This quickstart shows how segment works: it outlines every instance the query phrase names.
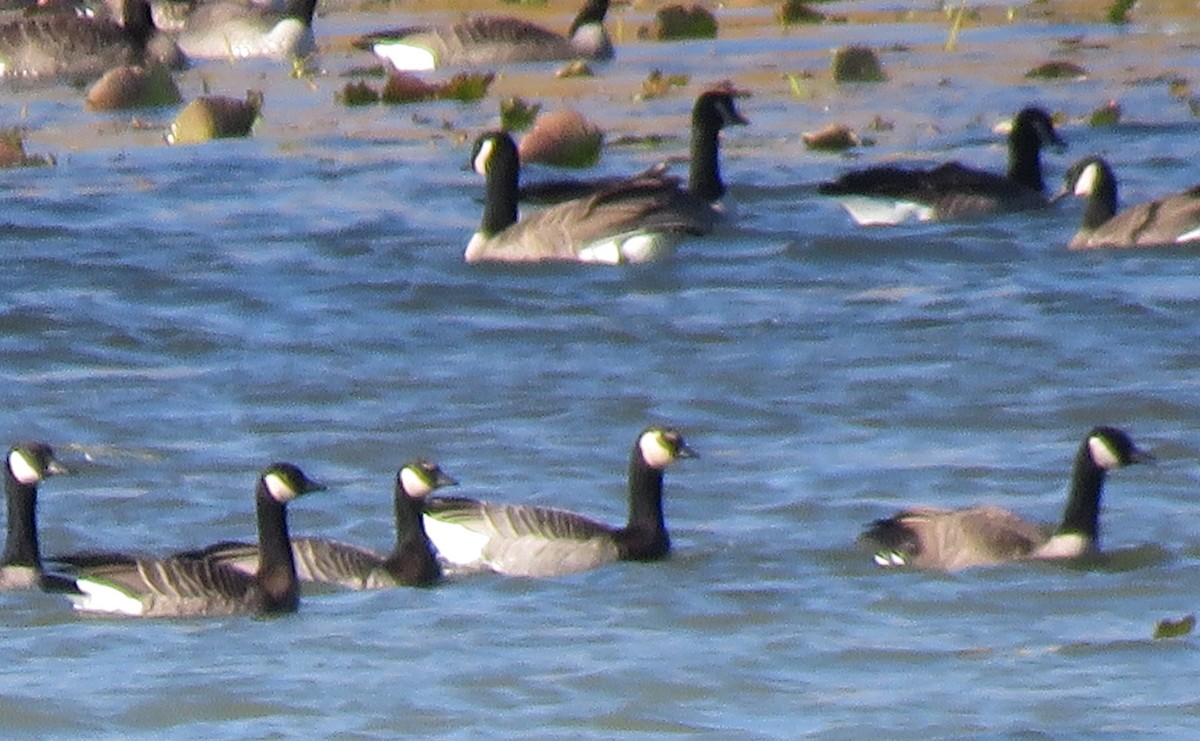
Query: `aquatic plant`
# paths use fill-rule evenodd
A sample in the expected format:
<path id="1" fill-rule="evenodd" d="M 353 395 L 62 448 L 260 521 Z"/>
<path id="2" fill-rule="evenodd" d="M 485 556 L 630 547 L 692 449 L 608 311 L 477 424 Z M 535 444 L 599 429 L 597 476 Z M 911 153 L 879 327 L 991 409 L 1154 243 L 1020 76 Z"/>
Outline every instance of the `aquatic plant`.
<path id="1" fill-rule="evenodd" d="M 249 90 L 244 100 L 220 96 L 202 96 L 191 101 L 176 117 L 170 126 L 165 138 L 169 144 L 197 143 L 219 138 L 242 137 L 249 135 L 260 114 L 264 98 L 260 91 Z"/>
<path id="2" fill-rule="evenodd" d="M 680 5 L 671 5 L 658 10 L 656 14 L 657 23 L 656 38 L 661 41 L 689 39 L 717 38 L 717 21 L 711 12 L 698 5 L 687 7 Z"/>
<path id="3" fill-rule="evenodd" d="M 866 82 L 881 82 L 887 79 L 877 55 L 870 47 L 863 45 L 852 45 L 834 50 L 832 66 L 833 77 L 836 83 Z"/>
<path id="4" fill-rule="evenodd" d="M 500 113 L 501 129 L 508 131 L 522 131 L 529 128 L 537 117 L 541 109 L 541 103 L 528 103 L 523 99 L 515 96 L 500 100 Z"/>
<path id="5" fill-rule="evenodd" d="M 38 166 L 51 166 L 55 164 L 54 158 L 47 155 L 30 155 L 25 152 L 23 131 L 17 127 L 0 128 L 0 168 L 8 168 Z"/>
<path id="6" fill-rule="evenodd" d="M 1188 635 L 1193 631 L 1196 621 L 1195 615 L 1190 614 L 1178 620 L 1162 619 L 1157 623 L 1152 637 L 1156 639 L 1174 638 Z"/>
<path id="7" fill-rule="evenodd" d="M 643 100 L 663 97 L 669 93 L 671 89 L 685 87 L 691 78 L 685 74 L 674 74 L 666 75 L 659 69 L 653 69 L 642 83 L 641 90 L 637 98 Z"/>
<path id="8" fill-rule="evenodd" d="M 1138 0 L 1115 0 L 1109 7 L 1106 14 L 1106 18 L 1109 23 L 1121 25 L 1130 23 L 1129 14 Z"/>
<path id="9" fill-rule="evenodd" d="M 824 14 L 811 8 L 807 0 L 785 0 L 776 10 L 776 18 L 779 23 L 784 26 L 821 23 L 826 19 Z"/>
<path id="10" fill-rule="evenodd" d="M 1068 61 L 1051 61 L 1037 66 L 1026 73 L 1025 77 L 1031 79 L 1081 79 L 1087 76 L 1087 71 L 1079 65 Z"/>
<path id="11" fill-rule="evenodd" d="M 104 111 L 172 105 L 182 102 L 182 96 L 170 72 L 163 65 L 153 64 L 147 66 L 127 65 L 110 69 L 88 89 L 85 98 L 85 105 L 89 110 Z"/>
<path id="12" fill-rule="evenodd" d="M 604 139 L 602 130 L 576 110 L 564 109 L 539 114 L 534 121 L 531 129 L 522 139 L 518 147 L 522 163 L 534 162 L 561 167 L 581 168 L 595 165 L 599 161 Z"/>

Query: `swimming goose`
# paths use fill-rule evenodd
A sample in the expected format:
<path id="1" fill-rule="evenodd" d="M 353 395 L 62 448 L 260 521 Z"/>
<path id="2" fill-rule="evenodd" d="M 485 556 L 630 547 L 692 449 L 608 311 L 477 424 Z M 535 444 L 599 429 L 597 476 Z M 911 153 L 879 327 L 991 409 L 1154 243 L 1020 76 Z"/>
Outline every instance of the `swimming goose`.
<path id="1" fill-rule="evenodd" d="M 1113 427 L 1100 426 L 1091 430 L 1080 446 L 1075 458 L 1072 482 L 1062 521 L 1056 529 L 1026 521 L 1009 511 L 991 505 L 959 510 L 918 507 L 875 521 L 861 537 L 876 548 L 874 560 L 881 567 L 912 567 L 945 571 L 1029 559 L 1058 559 L 1078 557 L 1098 550 L 1100 497 L 1107 471 L 1128 465 L 1153 461 L 1153 456 L 1137 447 L 1126 433 Z"/>
<path id="2" fill-rule="evenodd" d="M 1033 209 L 1047 205 L 1040 158 L 1040 150 L 1048 145 L 1060 148 L 1066 146 L 1056 133 L 1050 116 L 1041 108 L 1029 107 L 1018 112 L 1008 138 L 1009 158 L 1007 175 L 983 171 L 952 162 L 930 169 L 879 166 L 846 173 L 837 180 L 820 184 L 819 193 L 835 196 L 859 225 L 897 224 L 911 218 L 922 221 L 954 219 L 1003 212 Z"/>
<path id="3" fill-rule="evenodd" d="M 316 0 L 289 0 L 280 12 L 258 3 L 235 0 L 212 0 L 199 4 L 185 19 L 175 41 L 186 55 L 194 59 L 240 59 L 261 57 L 282 60 L 299 59 L 314 53 L 317 48 L 312 26 Z"/>
<path id="4" fill-rule="evenodd" d="M 662 499 L 664 469 L 679 459 L 697 457 L 677 431 L 652 426 L 639 434 L 631 453 L 628 478 L 629 514 L 627 525 L 617 528 L 571 512 L 543 507 L 490 503 L 464 498 L 428 497 L 425 507 L 425 528 L 442 561 L 461 570 L 488 570 L 509 576 L 548 577 L 582 571 L 615 561 L 651 561 L 666 558 L 671 546 L 664 518 Z"/>
<path id="5" fill-rule="evenodd" d="M 736 107 L 733 95 L 723 91 L 707 91 L 698 96 L 692 110 L 690 163 L 688 192 L 710 204 L 720 212 L 726 210 L 722 200 L 726 194 L 726 187 L 720 175 L 719 156 L 720 131 L 726 126 L 745 125 L 749 123 Z M 524 186 L 520 191 L 521 199 L 540 203 L 555 202 L 586 196 L 615 186 L 630 178 L 610 178 L 589 181 L 573 180 L 558 180 Z M 664 176 L 664 166 L 659 165 L 632 178 Z"/>
<path id="6" fill-rule="evenodd" d="M 442 66 L 479 65 L 568 60 L 577 58 L 610 59 L 614 51 L 603 25 L 610 0 L 587 0 L 565 36 L 515 17 L 505 16 L 477 15 L 451 25 L 428 27 L 413 27 L 373 33 L 361 37 L 353 43 L 358 48 L 372 51 L 389 62 L 398 70 L 411 71 L 432 70 Z"/>
<path id="7" fill-rule="evenodd" d="M 712 230 L 717 217 L 710 205 L 680 188 L 675 180 L 652 175 L 624 180 L 592 196 L 567 201 L 518 220 L 519 164 L 517 148 L 508 133 L 497 131 L 482 134 L 475 143 L 472 155 L 473 168 L 486 179 L 484 212 L 480 229 L 472 236 L 463 258 L 469 263 L 485 261 L 522 262 L 561 260 L 609 264 L 640 263 L 664 257 L 687 235 L 703 235 Z"/>
<path id="8" fill-rule="evenodd" d="M 99 76 L 112 67 L 156 61 L 173 66 L 179 61 L 172 44 L 156 45 L 148 51 L 155 34 L 148 0 L 121 0 L 121 22 L 108 17 L 90 17 L 64 13 L 36 14 L 11 20 L 0 25 L 0 77 L 8 79 L 87 78 Z"/>
<path id="9" fill-rule="evenodd" d="M 356 590 L 387 588 L 401 586 L 431 586 L 441 579 L 441 569 L 425 532 L 421 514 L 424 497 L 441 487 L 456 485 L 456 481 L 445 473 L 433 461 L 419 460 L 406 465 L 397 472 L 394 491 L 394 503 L 397 537 L 396 545 L 389 554 L 335 541 L 315 538 L 291 538 L 292 549 L 299 579 L 303 582 L 329 583 Z M 225 542 L 188 554 L 217 561 L 252 574 L 258 564 L 258 549 L 254 544 Z"/>
<path id="10" fill-rule="evenodd" d="M 285 506 L 297 497 L 326 487 L 310 479 L 295 465 L 276 462 L 264 470 L 258 478 L 255 494 L 259 540 L 262 563 L 255 574 L 249 575 L 211 560 L 185 557 L 154 558 L 117 554 L 78 559 L 73 591 L 65 593 L 78 611 L 140 617 L 167 616 L 201 616 L 243 614 L 271 614 L 297 611 L 299 603 L 299 585 L 288 537 Z"/>
<path id="11" fill-rule="evenodd" d="M 68 473 L 67 469 L 56 459 L 50 446 L 39 441 L 17 444 L 9 450 L 4 467 L 5 491 L 7 502 L 7 531 L 3 555 L 0 559 L 0 591 L 20 590 L 37 588 L 43 576 L 43 566 L 40 552 L 36 516 L 37 487 L 46 477 Z"/>
<path id="12" fill-rule="evenodd" d="M 1081 227 L 1068 244 L 1070 249 L 1160 246 L 1200 240 L 1200 185 L 1183 192 L 1138 204 L 1118 212 L 1117 182 L 1111 167 L 1101 157 L 1088 157 L 1074 164 L 1066 173 L 1065 182 L 1069 192 L 1087 199 Z"/>

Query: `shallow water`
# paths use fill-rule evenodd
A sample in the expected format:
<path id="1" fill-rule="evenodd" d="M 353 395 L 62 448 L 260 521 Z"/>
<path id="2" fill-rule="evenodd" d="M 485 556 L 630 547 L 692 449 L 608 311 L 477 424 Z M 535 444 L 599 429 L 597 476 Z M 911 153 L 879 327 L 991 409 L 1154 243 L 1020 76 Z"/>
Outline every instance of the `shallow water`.
<path id="1" fill-rule="evenodd" d="M 1170 15 L 1129 29 L 1042 20 L 965 30 L 957 57 L 939 52 L 947 28 L 933 23 L 830 26 L 779 34 L 764 11 L 760 33 L 666 46 L 628 41 L 595 81 L 550 81 L 544 66 L 509 71 L 483 104 L 344 109 L 332 100 L 342 78 L 294 79 L 276 65 L 205 65 L 180 77 L 187 95 L 264 88 L 268 107 L 253 139 L 174 149 L 160 143 L 170 111 L 105 116 L 82 112 L 80 93 L 62 87 L 11 93 L 1 110 L 30 129 L 28 151 L 56 154 L 57 168 L 0 172 L 9 256 L 0 281 L 0 389 L 9 439 L 49 439 L 77 474 L 47 482 L 39 504 L 44 551 L 114 546 L 159 552 L 253 533 L 250 493 L 256 471 L 274 459 L 293 460 L 331 489 L 292 506 L 292 530 L 383 546 L 391 539 L 390 482 L 398 465 L 417 454 L 434 455 L 470 496 L 556 505 L 620 522 L 627 447 L 648 422 L 676 424 L 701 456 L 668 472 L 667 513 L 677 551 L 671 560 L 540 581 L 467 578 L 433 590 L 311 594 L 298 614 L 277 620 L 123 621 L 78 618 L 53 595 L 0 594 L 6 661 L 0 672 L 0 711 L 7 735 L 206 738 L 433 735 L 440 737 L 897 737 L 1195 736 L 1195 639 L 1151 641 L 1155 621 L 1195 611 L 1200 584 L 1195 520 L 1200 299 L 1191 250 L 1067 254 L 1080 204 L 988 222 L 860 230 L 814 186 L 859 161 L 959 159 L 1001 169 L 1006 151 L 991 126 L 1032 100 L 1067 114 L 1068 154 L 1046 157 L 1053 185 L 1070 160 L 1097 151 L 1112 158 L 1128 203 L 1194 183 L 1198 125 L 1165 80 L 1196 69 L 1196 29 Z M 631 268 L 464 266 L 460 254 L 478 219 L 481 184 L 464 168 L 472 135 L 495 124 L 496 96 L 538 88 L 549 105 L 578 104 L 611 135 L 667 134 L 662 147 L 610 146 L 599 170 L 629 173 L 686 150 L 685 120 L 699 86 L 727 78 L 755 93 L 740 104 L 753 125 L 726 132 L 723 165 L 740 213 L 737 222 L 660 264 Z M 863 524 L 907 504 L 962 505 L 986 500 L 1047 521 L 1059 516 L 1075 445 L 1095 423 L 1121 425 L 1161 460 L 1111 475 L 1104 510 L 1106 559 L 1079 565 L 1019 565 L 947 575 L 883 573 L 853 543 Z M 864 39 L 911 45 L 885 54 L 890 84 L 838 90 L 822 80 L 832 45 Z M 862 128 L 877 113 L 897 124 L 850 157 L 806 152 L 799 134 L 838 120 Z M 1109 46 L 1077 57 L 1097 74 L 1081 83 L 1031 83 L 1020 74 L 1059 51 L 1058 38 L 1080 34 Z M 324 43 L 413 17 L 332 11 L 317 26 Z M 631 101 L 652 67 L 692 74 L 693 85 L 660 101 Z M 1111 96 L 1123 102 L 1127 124 L 1099 130 L 1077 122 Z M 784 72 L 814 72 L 804 99 L 792 98 Z M 367 60 L 335 50 L 321 60 L 334 73 Z"/>

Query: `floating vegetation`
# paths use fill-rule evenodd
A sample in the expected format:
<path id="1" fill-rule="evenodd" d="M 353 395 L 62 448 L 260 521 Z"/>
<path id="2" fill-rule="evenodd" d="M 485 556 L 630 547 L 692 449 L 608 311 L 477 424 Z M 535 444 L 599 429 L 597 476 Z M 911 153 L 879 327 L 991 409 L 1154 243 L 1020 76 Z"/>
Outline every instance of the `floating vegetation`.
<path id="1" fill-rule="evenodd" d="M 1106 14 L 1106 18 L 1109 23 L 1121 25 L 1130 23 L 1129 14 L 1138 0 L 1115 0 L 1109 7 Z"/>
<path id="2" fill-rule="evenodd" d="M 522 139 L 518 146 L 521 162 L 526 163 L 535 162 L 560 167 L 581 168 L 593 166 L 599 161 L 604 139 L 602 130 L 580 113 L 572 109 L 564 109 L 552 112 L 539 114 L 534 121 L 531 129 Z"/>
<path id="3" fill-rule="evenodd" d="M 859 146 L 862 143 L 857 135 L 848 127 L 842 124 L 831 124 L 815 132 L 802 133 L 802 139 L 808 149 L 818 151 L 842 151 Z"/>
<path id="4" fill-rule="evenodd" d="M 834 50 L 832 67 L 834 82 L 842 83 L 865 82 L 881 82 L 887 79 L 877 55 L 873 49 L 864 45 L 852 45 Z"/>
<path id="5" fill-rule="evenodd" d="M 947 9 L 951 14 L 951 26 L 947 40 L 944 47 L 945 51 L 950 52 L 956 51 L 959 37 L 967 12 L 967 4 L 965 0 L 956 9 L 952 10 Z"/>
<path id="6" fill-rule="evenodd" d="M 785 26 L 822 23 L 825 19 L 824 14 L 811 8 L 807 0 L 785 0 L 776 10 L 776 18 L 781 25 Z"/>
<path id="7" fill-rule="evenodd" d="M 2 127 L 0 131 L 0 168 L 52 166 L 56 163 L 52 156 L 45 155 L 30 155 L 26 153 L 24 143 L 24 136 L 21 129 L 14 127 Z"/>
<path id="8" fill-rule="evenodd" d="M 264 95 L 259 91 L 250 90 L 244 100 L 220 96 L 203 96 L 192 101 L 178 114 L 168 130 L 166 141 L 171 144 L 197 143 L 220 138 L 245 137 L 249 134 L 261 111 Z"/>
<path id="9" fill-rule="evenodd" d="M 529 103 L 518 97 L 509 97 L 500 101 L 500 111 L 501 129 L 512 132 L 525 130 L 531 126 L 541 110 L 541 103 Z"/>
<path id="10" fill-rule="evenodd" d="M 1067 61 L 1051 61 L 1040 65 L 1027 72 L 1025 77 L 1031 79 L 1044 79 L 1048 80 L 1063 79 L 1071 79 L 1076 80 L 1085 78 L 1087 74 L 1086 70 L 1080 65 Z"/>
<path id="11" fill-rule="evenodd" d="M 797 73 L 785 73 L 785 78 L 788 82 L 793 96 L 802 100 L 808 100 L 815 97 L 811 84 L 810 84 L 814 77 L 811 72 L 801 72 Z"/>
<path id="12" fill-rule="evenodd" d="M 1176 638 L 1188 635 L 1192 632 L 1195 626 L 1196 620 L 1195 615 L 1188 615 L 1178 620 L 1162 619 L 1156 625 L 1153 635 L 1154 639 Z"/>
<path id="13" fill-rule="evenodd" d="M 698 5 L 687 7 L 680 5 L 671 5 L 659 9 L 656 14 L 657 26 L 655 35 L 658 40 L 664 41 L 691 39 L 717 38 L 717 21 L 711 12 Z"/>
<path id="14" fill-rule="evenodd" d="M 380 98 L 379 92 L 366 82 L 356 81 L 346 84 L 342 91 L 335 93 L 335 100 L 347 106 L 358 106 L 378 103 Z"/>
<path id="15" fill-rule="evenodd" d="M 642 100 L 658 98 L 668 95 L 672 89 L 685 87 L 691 79 L 687 74 L 664 75 L 660 69 L 654 69 L 649 74 L 647 78 L 642 84 L 640 93 L 637 97 Z"/>
<path id="16" fill-rule="evenodd" d="M 127 65 L 109 70 L 87 90 L 85 101 L 86 108 L 95 111 L 104 111 L 173 105 L 182 102 L 182 96 L 170 72 L 162 65 L 155 64 L 147 66 Z"/>
<path id="17" fill-rule="evenodd" d="M 347 83 L 340 92 L 335 94 L 335 100 L 347 106 L 365 105 L 377 102 L 388 104 L 401 104 L 439 100 L 455 100 L 461 102 L 474 102 L 484 97 L 495 78 L 494 73 L 459 73 L 444 83 L 430 83 L 409 72 L 399 71 L 390 74 L 381 89 L 377 90 L 365 81 L 355 81 Z"/>
<path id="18" fill-rule="evenodd" d="M 556 71 L 555 76 L 561 79 L 579 77 L 591 77 L 595 75 L 590 65 L 584 60 L 578 59 L 573 61 Z"/>
<path id="19" fill-rule="evenodd" d="M 1102 106 L 1092 111 L 1089 117 L 1089 125 L 1095 127 L 1113 126 L 1119 123 L 1122 110 L 1118 101 L 1114 100 L 1110 100 Z"/>

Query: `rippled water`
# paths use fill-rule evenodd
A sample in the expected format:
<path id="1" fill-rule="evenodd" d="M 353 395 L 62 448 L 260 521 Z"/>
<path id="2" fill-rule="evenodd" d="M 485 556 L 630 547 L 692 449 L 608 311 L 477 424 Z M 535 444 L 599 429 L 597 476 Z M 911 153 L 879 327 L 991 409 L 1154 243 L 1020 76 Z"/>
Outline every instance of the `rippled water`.
<path id="1" fill-rule="evenodd" d="M 1195 736 L 1195 640 L 1151 641 L 1155 621 L 1197 609 L 1196 482 L 1200 291 L 1190 250 L 1068 255 L 1079 206 L 973 224 L 858 230 L 814 186 L 855 161 L 805 151 L 798 135 L 836 119 L 862 126 L 877 112 L 897 122 L 860 159 L 953 158 L 1000 168 L 1006 155 L 991 125 L 1031 100 L 1080 118 L 1109 97 L 1120 97 L 1129 123 L 1112 129 L 1065 126 L 1071 152 L 1047 158 L 1052 180 L 1077 156 L 1099 151 L 1112 158 L 1129 202 L 1189 186 L 1196 180 L 1197 124 L 1160 77 L 1196 68 L 1195 38 L 1036 23 L 966 32 L 961 59 L 938 53 L 946 28 L 917 24 L 877 27 L 883 38 L 917 45 L 884 55 L 894 80 L 882 88 L 835 90 L 816 81 L 807 100 L 791 99 L 783 71 L 825 70 L 827 47 L 875 33 L 854 25 L 671 46 L 629 43 L 596 82 L 556 83 L 612 134 L 669 133 L 662 148 L 610 147 L 600 169 L 628 173 L 686 149 L 684 125 L 697 86 L 728 77 L 756 92 L 741 105 L 754 125 L 726 133 L 725 170 L 740 211 L 736 225 L 684 247 L 673 261 L 631 269 L 464 266 L 460 253 L 477 222 L 482 186 L 464 167 L 472 134 L 494 124 L 495 102 L 345 110 L 332 102 L 338 78 L 298 81 L 272 65 L 209 65 L 181 78 L 187 94 L 265 87 L 268 107 L 254 139 L 172 149 L 127 117 L 85 114 L 71 89 L 22 92 L 0 106 L 10 121 L 26 106 L 30 151 L 58 154 L 57 168 L 0 172 L 8 259 L 0 278 L 0 376 L 7 437 L 49 439 L 78 474 L 46 483 L 39 506 L 44 550 L 134 546 L 154 553 L 253 533 L 250 493 L 256 471 L 275 458 L 297 462 L 332 488 L 292 507 L 292 530 L 383 546 L 391 540 L 390 486 L 396 467 L 418 453 L 435 456 L 469 496 L 550 504 L 621 521 L 627 447 L 648 422 L 676 424 L 702 457 L 668 472 L 667 510 L 677 553 L 664 564 L 619 566 L 550 581 L 466 578 L 433 590 L 310 594 L 297 615 L 274 620 L 118 621 L 79 618 L 52 595 L 0 594 L 6 660 L 0 678 L 4 735 L 205 738 L 433 735 L 440 737 L 868 737 Z M 1122 425 L 1161 462 L 1110 476 L 1104 511 L 1106 560 L 1080 565 L 1023 565 L 941 575 L 881 573 L 853 542 L 863 524 L 906 504 L 997 503 L 1046 520 L 1058 519 L 1075 445 L 1094 423 Z M 1103 72 L 1082 83 L 1031 84 L 1019 74 L 1055 51 L 1058 37 L 1081 33 L 1111 45 L 1082 57 Z M 667 65 L 693 74 L 694 86 L 660 101 L 629 101 L 650 67 Z M 410 19 L 333 13 L 322 21 L 326 38 Z M 546 75 L 537 67 L 507 74 L 496 94 Z M 334 72 L 365 60 L 331 53 Z"/>

